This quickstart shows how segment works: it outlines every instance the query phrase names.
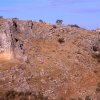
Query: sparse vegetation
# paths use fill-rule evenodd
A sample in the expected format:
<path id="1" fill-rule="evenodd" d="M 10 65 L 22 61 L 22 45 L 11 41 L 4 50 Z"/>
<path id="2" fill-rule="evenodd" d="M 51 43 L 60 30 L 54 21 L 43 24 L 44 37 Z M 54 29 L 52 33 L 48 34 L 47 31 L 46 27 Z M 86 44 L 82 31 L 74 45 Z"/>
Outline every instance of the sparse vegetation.
<path id="1" fill-rule="evenodd" d="M 63 22 L 63 20 L 59 19 L 57 19 L 56 22 L 56 24 L 62 24 Z"/>
<path id="2" fill-rule="evenodd" d="M 60 98 L 60 100 L 67 100 L 64 98 Z"/>
<path id="3" fill-rule="evenodd" d="M 98 51 L 98 50 L 97 46 L 93 46 L 93 51 L 96 51 L 94 52 Z"/>
<path id="4" fill-rule="evenodd" d="M 85 100 L 93 100 L 89 97 L 91 96 L 87 96 L 86 95 Z"/>
<path id="5" fill-rule="evenodd" d="M 58 41 L 60 44 L 65 42 L 64 38 L 59 38 Z"/>
<path id="6" fill-rule="evenodd" d="M 97 84 L 96 93 L 98 93 L 99 92 L 100 94 L 100 83 Z"/>
<path id="7" fill-rule="evenodd" d="M 17 93 L 18 92 L 12 91 L 8 91 L 5 93 L 5 97 L 9 99 L 10 100 L 10 99 L 14 99 Z"/>
<path id="8" fill-rule="evenodd" d="M 98 46 L 98 45 L 92 45 L 96 38 L 95 35 L 96 32 L 92 32 L 92 31 L 75 28 L 68 27 L 63 25 L 58 25 L 54 24 L 54 25 L 42 23 L 40 22 L 35 22 L 6 19 L 0 19 L 1 23 L 0 30 L 1 34 L 0 37 L 1 45 L 2 43 L 0 50 L 3 51 L 3 50 L 7 51 L 13 50 L 10 54 L 14 56 L 8 57 L 12 59 L 5 59 L 9 56 L 7 54 L 3 55 L 1 51 L 1 53 L 0 58 L 1 56 L 0 63 L 0 95 L 4 99 L 0 99 L 1 100 L 16 100 L 30 100 L 49 100 L 47 99 L 54 100 L 52 99 L 59 100 L 92 100 L 98 96 L 99 99 L 100 89 L 100 84 L 99 82 L 96 88 L 95 86 L 100 78 L 99 67 L 100 63 L 96 62 L 96 60 L 100 58 L 98 54 L 99 54 L 100 50 Z M 9 91 L 4 94 L 3 95 L 3 91 L 11 89 L 11 88 L 15 90 L 16 91 Z M 93 52 L 96 58 L 96 59 L 92 58 L 91 56 L 91 52 Z M 17 91 L 21 91 L 21 90 L 25 92 L 15 92 Z M 30 92 L 30 91 L 37 91 L 35 92 Z M 27 90 L 29 90 L 30 88 L 29 93 Z M 97 40 L 99 44 L 100 42 Z M 8 49 L 6 50 L 6 46 Z M 72 99 L 70 98 L 68 97 L 72 97 Z M 89 87 L 91 88 L 86 88 Z M 42 92 L 37 92 L 40 91 Z M 77 98 L 80 97 L 82 98 Z"/>
<path id="9" fill-rule="evenodd" d="M 0 18 L 3 18 L 3 16 L 0 16 Z"/>
<path id="10" fill-rule="evenodd" d="M 44 23 L 44 21 L 40 19 L 39 22 Z"/>
<path id="11" fill-rule="evenodd" d="M 83 100 L 83 99 L 79 97 L 78 100 Z"/>
<path id="12" fill-rule="evenodd" d="M 33 92 L 27 92 L 29 91 L 25 92 L 21 92 L 11 91 L 7 91 L 4 95 L 4 96 L 0 98 L 0 100 L 48 100 L 48 98 L 43 96 L 44 95 L 40 92 L 37 93 Z"/>
<path id="13" fill-rule="evenodd" d="M 100 48 L 98 44 L 99 44 L 99 41 L 96 41 L 98 42 L 94 45 L 93 45 L 92 49 L 93 51 L 92 56 L 98 60 L 99 62 L 100 60 Z"/>
<path id="14" fill-rule="evenodd" d="M 78 25 L 74 24 L 70 24 L 67 26 L 73 27 L 80 28 Z"/>
<path id="15" fill-rule="evenodd" d="M 70 100 L 77 100 L 75 98 L 71 98 Z"/>
<path id="16" fill-rule="evenodd" d="M 58 27 L 55 25 L 53 25 L 53 28 L 56 29 Z"/>

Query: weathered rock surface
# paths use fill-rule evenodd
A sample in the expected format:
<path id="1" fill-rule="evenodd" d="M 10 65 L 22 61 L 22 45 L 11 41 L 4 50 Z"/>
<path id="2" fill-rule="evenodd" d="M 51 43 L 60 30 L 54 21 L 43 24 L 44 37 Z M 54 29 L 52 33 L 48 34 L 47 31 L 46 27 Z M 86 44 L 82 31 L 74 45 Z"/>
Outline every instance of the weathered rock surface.
<path id="1" fill-rule="evenodd" d="M 86 98 L 90 98 L 94 100 L 100 100 L 100 93 L 99 89 L 98 84 L 100 81 L 100 62 L 95 58 L 93 58 L 92 53 L 94 52 L 92 48 L 94 44 L 98 41 L 96 31 L 91 31 L 79 28 L 67 26 L 59 25 L 52 25 L 44 23 L 35 22 L 29 21 L 25 21 L 13 19 L 5 19 L 1 18 L 0 21 L 0 91 L 2 96 L 2 93 L 8 90 L 14 90 L 20 92 L 30 91 L 41 92 L 46 98 L 47 96 L 49 100 L 81 100 L 77 98 L 82 98 L 83 100 Z"/>

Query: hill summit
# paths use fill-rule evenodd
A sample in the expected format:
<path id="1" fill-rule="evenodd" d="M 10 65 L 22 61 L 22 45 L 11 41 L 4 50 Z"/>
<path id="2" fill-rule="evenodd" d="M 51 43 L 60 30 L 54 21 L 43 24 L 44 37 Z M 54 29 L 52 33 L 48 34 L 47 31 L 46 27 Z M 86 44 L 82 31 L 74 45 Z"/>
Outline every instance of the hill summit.
<path id="1" fill-rule="evenodd" d="M 88 30 L 78 27 L 71 25 L 66 26 L 64 25 L 56 25 L 49 24 L 42 22 L 36 22 L 29 20 L 8 19 L 0 18 L 0 96 L 4 99 L 0 99 L 1 100 L 23 100 L 20 98 L 24 97 L 21 95 L 24 95 L 25 100 L 100 100 L 100 65 L 100 47 L 99 34 L 100 33 L 95 30 L 94 31 Z M 31 94 L 26 95 L 24 94 L 28 91 L 30 93 L 33 93 L 34 97 L 33 98 Z M 12 91 L 14 92 L 9 92 L 8 95 L 4 95 L 6 94 L 4 93 L 8 91 Z M 38 93 L 42 94 L 42 98 Z M 35 92 L 35 96 L 34 94 L 33 92 Z M 40 98 L 38 97 L 36 96 L 40 96 Z M 34 98 L 37 97 L 38 99 Z M 16 93 L 16 95 L 13 94 Z"/>

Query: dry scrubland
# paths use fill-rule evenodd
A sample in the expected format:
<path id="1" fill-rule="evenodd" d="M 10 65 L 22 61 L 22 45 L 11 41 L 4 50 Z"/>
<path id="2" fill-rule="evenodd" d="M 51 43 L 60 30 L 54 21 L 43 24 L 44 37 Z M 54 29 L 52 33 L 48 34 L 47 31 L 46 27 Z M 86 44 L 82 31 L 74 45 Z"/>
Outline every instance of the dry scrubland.
<path id="1" fill-rule="evenodd" d="M 100 100 L 100 42 L 98 36 L 98 32 L 94 31 L 90 31 L 85 29 L 69 26 L 59 25 L 53 25 L 45 23 L 40 22 L 26 21 L 14 19 L 8 19 L 0 18 L 0 96 L 1 100 Z"/>

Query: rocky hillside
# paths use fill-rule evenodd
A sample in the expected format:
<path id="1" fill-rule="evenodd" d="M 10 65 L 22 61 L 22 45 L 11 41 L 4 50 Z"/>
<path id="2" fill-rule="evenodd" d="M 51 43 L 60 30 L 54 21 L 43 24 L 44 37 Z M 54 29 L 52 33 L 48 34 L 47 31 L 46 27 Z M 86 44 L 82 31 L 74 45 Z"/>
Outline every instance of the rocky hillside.
<path id="1" fill-rule="evenodd" d="M 100 34 L 96 31 L 91 31 L 73 26 L 55 25 L 53 25 L 45 23 L 38 22 L 34 22 L 30 20 L 26 21 L 14 19 L 8 19 L 0 18 L 0 92 L 1 100 L 100 100 L 100 43 L 98 34 Z M 5 99 L 3 97 L 7 91 L 16 91 L 14 92 L 10 92 L 6 97 L 10 95 L 9 99 L 5 98 Z M 35 98 L 39 92 L 43 96 L 37 97 L 38 99 L 34 98 L 32 95 L 33 91 L 35 94 Z M 30 92 L 29 93 L 26 98 L 23 99 L 21 95 L 25 95 L 26 92 Z M 18 94 L 20 94 L 21 97 L 18 97 Z M 14 95 L 17 94 L 17 96 Z"/>

